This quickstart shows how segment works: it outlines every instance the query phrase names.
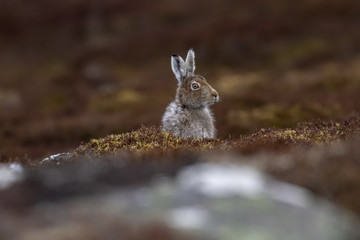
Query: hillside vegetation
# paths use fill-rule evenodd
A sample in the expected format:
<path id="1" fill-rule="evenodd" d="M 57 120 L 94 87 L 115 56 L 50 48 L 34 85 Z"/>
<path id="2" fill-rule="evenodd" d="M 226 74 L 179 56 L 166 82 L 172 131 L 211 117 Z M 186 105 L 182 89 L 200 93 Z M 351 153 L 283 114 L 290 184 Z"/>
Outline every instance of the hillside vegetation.
<path id="1" fill-rule="evenodd" d="M 301 123 L 292 129 L 262 129 L 249 135 L 244 135 L 237 139 L 228 138 L 206 139 L 180 139 L 167 132 L 162 132 L 158 127 L 147 127 L 143 126 L 139 129 L 126 133 L 109 135 L 103 138 L 93 139 L 80 145 L 64 158 L 35 163 L 31 161 L 27 162 L 34 168 L 73 164 L 79 162 L 100 161 L 105 164 L 125 161 L 132 166 L 154 165 L 160 168 L 165 164 L 175 167 L 196 161 L 228 161 L 229 158 L 238 163 L 254 165 L 281 180 L 302 186 L 326 198 L 347 208 L 360 215 L 360 174 L 359 150 L 360 136 L 360 118 L 353 118 L 333 121 L 318 121 Z"/>

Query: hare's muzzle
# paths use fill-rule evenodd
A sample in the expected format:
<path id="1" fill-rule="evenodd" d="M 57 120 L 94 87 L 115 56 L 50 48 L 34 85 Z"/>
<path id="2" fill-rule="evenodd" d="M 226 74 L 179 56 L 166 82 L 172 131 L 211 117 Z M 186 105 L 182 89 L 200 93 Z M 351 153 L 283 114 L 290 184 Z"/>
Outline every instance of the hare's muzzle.
<path id="1" fill-rule="evenodd" d="M 212 89 L 211 94 L 214 99 L 214 102 L 217 102 L 219 100 L 219 96 L 218 92 L 214 89 Z"/>

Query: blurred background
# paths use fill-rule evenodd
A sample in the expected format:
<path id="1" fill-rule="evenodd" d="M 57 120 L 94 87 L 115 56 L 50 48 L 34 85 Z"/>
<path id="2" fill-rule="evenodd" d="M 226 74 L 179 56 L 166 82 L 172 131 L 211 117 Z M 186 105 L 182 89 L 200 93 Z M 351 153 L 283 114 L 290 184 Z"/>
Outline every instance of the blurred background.
<path id="1" fill-rule="evenodd" d="M 359 94 L 360 90 L 360 2 L 356 0 L 309 0 L 297 1 L 275 0 L 271 1 L 261 0 L 204 0 L 194 1 L 156 0 L 152 1 L 108 0 L 67 0 L 57 1 L 35 0 L 1 0 L 0 6 L 0 160 L 17 157 L 39 158 L 53 153 L 75 149 L 82 141 L 132 130 L 144 125 L 159 125 L 163 113 L 167 105 L 174 97 L 177 83 L 170 67 L 170 54 L 178 54 L 184 57 L 191 46 L 196 50 L 197 74 L 202 74 L 220 94 L 221 102 L 213 107 L 217 121 L 218 136 L 236 138 L 260 128 L 275 127 L 294 127 L 298 122 L 316 119 L 331 119 L 356 115 L 360 112 Z"/>

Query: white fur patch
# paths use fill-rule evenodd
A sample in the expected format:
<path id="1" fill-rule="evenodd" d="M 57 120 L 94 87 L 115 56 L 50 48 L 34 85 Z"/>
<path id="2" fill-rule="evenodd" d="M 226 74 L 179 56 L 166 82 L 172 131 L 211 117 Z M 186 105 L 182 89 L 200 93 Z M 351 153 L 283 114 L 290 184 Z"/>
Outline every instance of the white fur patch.
<path id="1" fill-rule="evenodd" d="M 209 109 L 205 108 L 201 110 L 194 110 L 182 109 L 180 105 L 175 102 L 171 102 L 167 108 L 164 114 L 162 121 L 162 130 L 172 132 L 176 136 L 183 138 L 215 138 L 215 133 L 214 120 Z"/>

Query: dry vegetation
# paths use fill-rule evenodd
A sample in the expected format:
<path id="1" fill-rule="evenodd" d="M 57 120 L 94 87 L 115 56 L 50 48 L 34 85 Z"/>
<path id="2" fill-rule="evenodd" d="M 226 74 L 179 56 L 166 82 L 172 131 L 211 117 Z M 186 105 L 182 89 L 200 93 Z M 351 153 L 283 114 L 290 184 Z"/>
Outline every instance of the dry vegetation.
<path id="1" fill-rule="evenodd" d="M 56 165 L 57 161 L 41 163 L 41 159 L 57 152 L 70 152 L 70 156 L 60 163 L 69 166 L 75 162 L 93 159 L 126 159 L 132 164 L 156 163 L 166 161 L 176 168 L 188 159 L 202 160 L 203 153 L 236 153 L 237 161 L 255 164 L 279 179 L 300 185 L 349 209 L 360 215 L 360 152 L 359 148 L 360 120 L 360 61 L 359 0 L 310 0 L 295 2 L 280 0 L 241 1 L 231 0 L 169 1 L 165 0 L 145 1 L 105 1 L 67 0 L 51 2 L 36 0 L 29 6 L 26 0 L 3 0 L 0 9 L 0 162 L 22 161 L 28 167 L 40 171 L 44 167 Z M 221 102 L 213 107 L 219 139 L 192 140 L 180 139 L 159 130 L 160 117 L 175 94 L 176 81 L 171 72 L 169 58 L 172 53 L 183 55 L 190 46 L 196 48 L 197 72 L 204 75 L 220 94 Z M 23 198 L 15 195 L 14 200 Z"/>
<path id="2" fill-rule="evenodd" d="M 261 168 L 266 172 L 282 180 L 302 186 L 360 215 L 360 191 L 358 187 L 360 183 L 360 164 L 359 160 L 360 152 L 358 146 L 360 139 L 360 118 L 350 118 L 333 121 L 321 121 L 305 122 L 292 129 L 262 129 L 249 135 L 244 135 L 237 139 L 180 139 L 155 127 L 147 127 L 143 126 L 138 130 L 97 139 L 92 139 L 88 142 L 82 144 L 72 152 L 64 159 L 35 164 L 33 167 L 56 166 L 59 161 L 61 165 L 70 165 L 76 162 L 99 160 L 107 164 L 109 160 L 117 162 L 126 159 L 129 165 L 135 166 L 154 164 L 160 168 L 169 164 L 174 167 L 196 161 L 228 161 L 227 156 L 229 152 L 235 153 L 233 160 L 243 163 L 254 165 Z"/>
<path id="3" fill-rule="evenodd" d="M 87 157 L 99 157 L 109 155 L 117 155 L 123 153 L 135 153 L 135 157 L 148 154 L 155 154 L 162 155 L 166 153 L 188 151 L 192 152 L 217 151 L 236 151 L 244 153 L 255 152 L 261 150 L 282 150 L 297 146 L 315 146 L 333 143 L 348 139 L 355 136 L 360 133 L 360 118 L 351 118 L 351 119 L 332 121 L 322 121 L 302 123 L 293 129 L 263 129 L 250 135 L 240 137 L 240 139 L 180 139 L 167 132 L 163 132 L 158 128 L 144 126 L 137 130 L 127 133 L 113 135 L 98 139 L 93 139 L 88 142 L 81 145 L 72 152 L 73 158 L 79 157 L 82 158 Z"/>

